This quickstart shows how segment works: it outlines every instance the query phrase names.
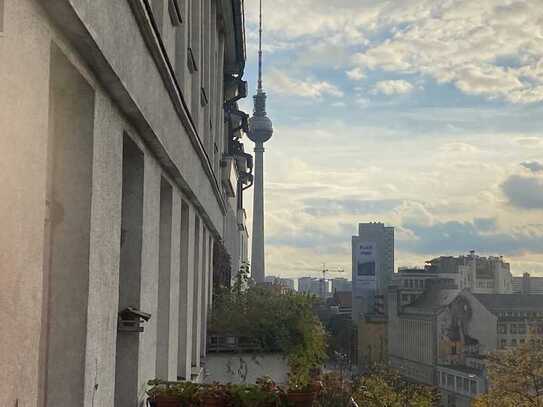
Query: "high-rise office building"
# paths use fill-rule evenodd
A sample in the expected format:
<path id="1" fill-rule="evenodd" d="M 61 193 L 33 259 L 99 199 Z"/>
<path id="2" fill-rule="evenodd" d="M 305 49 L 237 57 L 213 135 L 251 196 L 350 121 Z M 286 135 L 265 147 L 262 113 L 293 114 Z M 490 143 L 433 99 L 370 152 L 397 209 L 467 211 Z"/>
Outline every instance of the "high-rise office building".
<path id="1" fill-rule="evenodd" d="M 298 292 L 303 293 L 309 293 L 322 298 L 328 298 L 330 295 L 330 281 L 320 278 L 310 277 L 302 277 L 298 279 Z"/>
<path id="2" fill-rule="evenodd" d="M 345 278 L 341 277 L 339 278 L 335 278 L 331 279 L 332 294 L 336 292 L 345 292 L 352 291 L 352 282 Z"/>
<path id="3" fill-rule="evenodd" d="M 361 313 L 367 313 L 372 311 L 374 299 L 377 293 L 383 293 L 390 283 L 394 270 L 394 228 L 385 225 L 382 223 L 373 222 L 369 223 L 359 223 L 358 235 L 352 237 L 352 273 L 353 305 L 353 320 L 357 320 Z"/>

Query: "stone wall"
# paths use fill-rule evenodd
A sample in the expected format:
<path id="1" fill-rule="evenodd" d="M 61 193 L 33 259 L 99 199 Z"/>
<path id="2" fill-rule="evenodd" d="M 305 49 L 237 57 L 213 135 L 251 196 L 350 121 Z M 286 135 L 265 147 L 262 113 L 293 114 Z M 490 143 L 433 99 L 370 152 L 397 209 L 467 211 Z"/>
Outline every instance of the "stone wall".
<path id="1" fill-rule="evenodd" d="M 286 358 L 282 355 L 278 354 L 248 354 L 244 353 L 238 354 L 210 353 L 207 357 L 204 371 L 205 383 L 211 383 L 215 382 L 224 383 L 255 383 L 259 377 L 268 376 L 272 378 L 276 383 L 281 384 L 287 383 L 288 366 Z"/>

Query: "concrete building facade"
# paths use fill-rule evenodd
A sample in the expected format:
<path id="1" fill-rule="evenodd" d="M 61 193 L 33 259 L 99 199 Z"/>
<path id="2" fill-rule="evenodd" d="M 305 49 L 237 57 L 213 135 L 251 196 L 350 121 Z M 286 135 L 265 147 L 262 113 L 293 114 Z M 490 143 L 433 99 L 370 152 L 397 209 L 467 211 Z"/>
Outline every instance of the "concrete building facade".
<path id="1" fill-rule="evenodd" d="M 428 261 L 423 268 L 402 267 L 398 268 L 398 272 L 394 274 L 392 279 L 394 284 L 401 292 L 400 300 L 403 306 L 413 301 L 429 287 L 433 285 L 445 284 L 453 285 L 460 289 L 467 289 L 475 294 L 513 294 L 513 278 L 510 271 L 509 263 L 504 262 L 502 257 L 484 257 L 478 256 L 472 251 L 469 255 L 456 257 L 448 256 L 442 256 Z"/>
<path id="2" fill-rule="evenodd" d="M 389 360 L 392 366 L 408 379 L 422 383 L 437 386 L 442 392 L 442 406 L 468 407 L 474 397 L 486 391 L 486 379 L 483 369 L 470 366 L 469 361 L 475 357 L 496 349 L 496 332 L 497 318 L 468 291 L 454 288 L 429 289 L 412 303 L 406 306 L 401 306 L 398 291 L 391 289 L 388 300 L 389 304 L 388 324 L 387 328 Z"/>
<path id="3" fill-rule="evenodd" d="M 289 278 L 285 278 L 274 276 L 265 276 L 265 283 L 277 285 L 279 285 L 288 289 L 292 291 L 295 291 L 294 279 Z"/>
<path id="4" fill-rule="evenodd" d="M 309 277 L 302 277 L 298 279 L 298 292 L 303 293 L 307 293 L 312 294 L 319 297 L 326 298 L 330 297 L 330 281 L 321 278 Z"/>
<path id="5" fill-rule="evenodd" d="M 529 273 L 525 273 L 521 276 L 517 276 L 513 277 L 512 282 L 513 292 L 520 294 L 543 294 L 543 277 L 532 277 Z"/>
<path id="6" fill-rule="evenodd" d="M 399 370 L 401 374 L 411 380 L 437 386 L 442 394 L 442 405 L 458 407 L 470 406 L 473 398 L 487 390 L 488 380 L 484 366 L 485 355 L 498 349 L 518 346 L 529 340 L 540 340 L 543 336 L 543 325 L 541 321 L 543 314 L 543 295 L 493 294 L 473 294 L 467 287 L 461 290 L 449 282 L 449 287 L 443 281 L 441 286 L 430 286 L 412 302 L 402 305 L 402 291 L 397 287 L 391 287 L 388 297 L 388 317 L 387 326 L 388 354 L 391 365 Z"/>
<path id="7" fill-rule="evenodd" d="M 352 292 L 352 281 L 348 280 L 345 278 L 334 278 L 332 279 L 331 280 L 331 284 L 332 294 L 337 291 L 343 291 L 341 292 L 350 291 Z"/>
<path id="8" fill-rule="evenodd" d="M 247 94 L 242 79 L 245 58 L 242 0 L 136 0 L 131 2 L 102 0 L 0 0 L 0 140 L 2 151 L 0 202 L 1 311 L 0 346 L 0 406 L 137 406 L 143 401 L 146 383 L 151 378 L 200 380 L 206 349 L 206 316 L 211 303 L 213 247 L 220 239 L 238 264 L 246 254 L 247 236 L 239 216 L 243 216 L 242 190 L 251 184 L 252 159 L 243 149 L 240 129 L 247 128 L 245 116 L 237 110 L 236 100 Z"/>

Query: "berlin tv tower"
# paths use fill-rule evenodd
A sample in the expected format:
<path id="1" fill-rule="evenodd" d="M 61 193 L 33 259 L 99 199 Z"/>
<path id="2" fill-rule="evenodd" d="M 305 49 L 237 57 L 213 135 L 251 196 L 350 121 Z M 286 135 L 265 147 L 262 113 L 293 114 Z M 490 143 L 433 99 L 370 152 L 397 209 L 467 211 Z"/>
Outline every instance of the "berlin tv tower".
<path id="1" fill-rule="evenodd" d="M 271 120 L 267 116 L 265 107 L 266 105 L 266 94 L 263 90 L 262 85 L 262 0 L 260 0 L 259 25 L 258 77 L 257 93 L 254 97 L 254 108 L 253 115 L 249 120 L 249 132 L 248 136 L 255 144 L 255 152 L 254 187 L 252 240 L 251 259 L 251 274 L 256 283 L 263 283 L 265 280 L 265 262 L 264 239 L 264 201 L 263 178 L 263 163 L 264 143 L 270 139 L 273 133 L 273 128 Z"/>

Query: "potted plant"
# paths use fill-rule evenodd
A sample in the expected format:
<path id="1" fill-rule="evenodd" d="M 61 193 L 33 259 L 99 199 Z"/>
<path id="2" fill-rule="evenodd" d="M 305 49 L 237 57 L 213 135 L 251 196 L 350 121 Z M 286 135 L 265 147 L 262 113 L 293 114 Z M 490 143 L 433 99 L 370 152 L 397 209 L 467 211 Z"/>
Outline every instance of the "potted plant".
<path id="1" fill-rule="evenodd" d="M 328 407 L 345 406 L 349 405 L 349 401 L 351 400 L 351 395 L 352 391 L 350 382 L 344 381 L 340 375 L 336 373 L 327 373 L 322 378 L 323 387 L 317 397 L 319 407 Z"/>
<path id="2" fill-rule="evenodd" d="M 198 398 L 202 407 L 225 407 L 231 398 L 231 394 L 228 390 L 227 386 L 217 383 L 206 385 L 201 385 L 198 394 Z"/>
<path id="3" fill-rule="evenodd" d="M 295 364 L 291 361 L 291 369 L 288 378 L 288 388 L 286 398 L 291 405 L 295 407 L 310 407 L 312 406 L 317 394 L 314 387 L 309 374 L 309 368 L 301 364 Z"/>
<path id="4" fill-rule="evenodd" d="M 267 376 L 256 379 L 256 385 L 264 395 L 264 398 L 260 402 L 259 406 L 266 407 L 271 407 L 278 406 L 285 395 L 284 391 L 278 386 L 276 384 L 271 377 Z"/>
<path id="5" fill-rule="evenodd" d="M 149 403 L 151 407 L 183 407 L 194 406 L 198 401 L 197 399 L 198 385 L 190 382 L 170 382 L 156 379 L 148 382 L 149 385 L 153 386 L 147 393 L 149 397 Z"/>

